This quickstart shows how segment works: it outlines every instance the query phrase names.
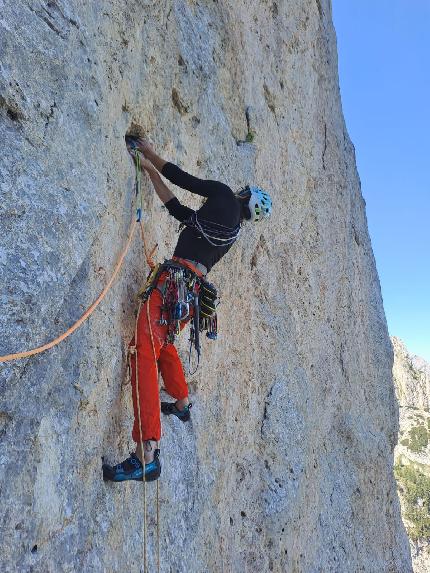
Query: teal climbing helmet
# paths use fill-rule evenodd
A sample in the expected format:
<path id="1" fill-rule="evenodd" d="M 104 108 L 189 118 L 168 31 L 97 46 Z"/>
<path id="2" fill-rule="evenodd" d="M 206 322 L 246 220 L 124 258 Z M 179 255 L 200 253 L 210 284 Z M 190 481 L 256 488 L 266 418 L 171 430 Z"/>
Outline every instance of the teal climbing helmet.
<path id="1" fill-rule="evenodd" d="M 251 214 L 251 221 L 256 222 L 262 219 L 270 217 L 272 210 L 272 201 L 270 195 L 260 188 L 256 186 L 248 186 L 238 193 L 238 196 L 243 199 L 249 196 L 248 206 Z"/>

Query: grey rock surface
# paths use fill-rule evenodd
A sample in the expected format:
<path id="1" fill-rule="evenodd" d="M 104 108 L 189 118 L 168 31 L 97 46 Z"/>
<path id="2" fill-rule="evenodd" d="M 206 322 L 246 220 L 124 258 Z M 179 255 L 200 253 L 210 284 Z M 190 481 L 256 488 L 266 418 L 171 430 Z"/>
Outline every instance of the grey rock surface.
<path id="1" fill-rule="evenodd" d="M 30 348 L 52 339 L 73 323 L 104 287 L 124 242 L 133 211 L 133 171 L 123 137 L 133 123 L 143 128 L 161 154 L 199 176 L 223 180 L 236 190 L 254 181 L 272 192 L 275 208 L 270 223 L 244 227 L 240 241 L 209 275 L 221 291 L 221 340 L 204 346 L 203 365 L 189 381 L 194 408 L 192 425 L 164 420 L 160 511 L 161 571 L 176 572 L 407 573 L 412 570 L 407 538 L 401 520 L 392 468 L 398 415 L 391 374 L 393 359 L 352 144 L 345 128 L 338 85 L 336 45 L 329 0 L 249 1 L 28 0 L 0 2 L 0 182 L 1 186 L 0 297 L 0 355 Z M 132 448 L 130 388 L 124 387 L 126 346 L 132 334 L 136 295 L 148 271 L 137 238 L 119 280 L 93 317 L 62 345 L 34 358 L 1 365 L 0 431 L 1 571 L 42 573 L 142 571 L 142 484 L 106 485 L 101 478 L 101 456 L 116 463 Z M 150 244 L 159 243 L 158 259 L 171 255 L 178 229 L 145 182 L 145 224 Z M 155 571 L 155 484 L 148 486 L 148 570 Z M 199 203 L 182 190 L 174 189 L 181 201 L 195 208 Z M 185 360 L 187 343 L 185 335 L 179 347 Z"/>

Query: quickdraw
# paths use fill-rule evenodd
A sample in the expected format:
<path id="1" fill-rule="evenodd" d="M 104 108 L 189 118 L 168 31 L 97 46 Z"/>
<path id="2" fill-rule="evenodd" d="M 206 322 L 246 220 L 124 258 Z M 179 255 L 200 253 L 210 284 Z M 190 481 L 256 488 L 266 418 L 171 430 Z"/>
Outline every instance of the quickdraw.
<path id="1" fill-rule="evenodd" d="M 140 223 L 142 218 L 143 202 L 141 188 L 142 184 L 141 165 L 141 157 L 138 146 L 136 138 L 131 136 L 126 136 L 125 138 L 129 151 L 132 156 L 134 161 L 135 171 L 135 186 L 136 208 L 136 221 Z"/>

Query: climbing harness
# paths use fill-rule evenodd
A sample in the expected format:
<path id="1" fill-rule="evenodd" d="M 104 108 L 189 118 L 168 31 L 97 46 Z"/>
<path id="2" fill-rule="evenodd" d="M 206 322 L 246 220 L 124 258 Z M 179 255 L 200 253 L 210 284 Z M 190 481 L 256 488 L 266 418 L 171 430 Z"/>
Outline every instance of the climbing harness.
<path id="1" fill-rule="evenodd" d="M 162 297 L 162 303 L 159 324 L 167 327 L 165 344 L 174 343 L 181 330 L 181 322 L 190 320 L 190 343 L 188 364 L 190 374 L 194 374 L 199 366 L 201 352 L 200 339 L 200 333 L 206 330 L 206 336 L 214 341 L 217 337 L 217 321 L 216 308 L 218 301 L 216 288 L 188 266 L 175 259 L 166 261 L 150 271 L 148 278 L 144 287 L 140 292 L 138 296 L 142 302 L 148 301 L 154 289 L 158 289 Z M 197 365 L 195 369 L 191 369 L 191 360 L 193 347 L 197 355 Z"/>

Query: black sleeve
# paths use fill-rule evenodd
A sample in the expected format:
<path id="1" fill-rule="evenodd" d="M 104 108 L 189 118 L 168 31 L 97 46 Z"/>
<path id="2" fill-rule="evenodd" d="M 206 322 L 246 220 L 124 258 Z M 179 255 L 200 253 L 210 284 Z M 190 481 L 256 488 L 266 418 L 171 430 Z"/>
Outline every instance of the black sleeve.
<path id="1" fill-rule="evenodd" d="M 182 222 L 189 218 L 195 211 L 188 207 L 182 205 L 176 197 L 174 197 L 165 203 L 165 208 L 166 207 L 170 215 L 171 215 L 181 222 Z"/>
<path id="2" fill-rule="evenodd" d="M 168 162 L 164 165 L 161 173 L 172 183 L 195 194 L 205 197 L 209 197 L 217 195 L 227 192 L 232 193 L 231 189 L 226 185 L 220 182 L 211 180 L 202 180 L 182 170 L 175 164 Z"/>

